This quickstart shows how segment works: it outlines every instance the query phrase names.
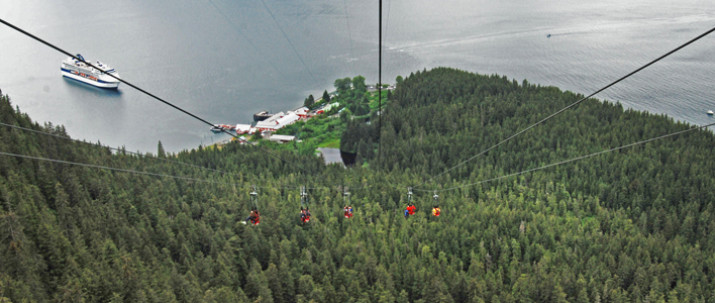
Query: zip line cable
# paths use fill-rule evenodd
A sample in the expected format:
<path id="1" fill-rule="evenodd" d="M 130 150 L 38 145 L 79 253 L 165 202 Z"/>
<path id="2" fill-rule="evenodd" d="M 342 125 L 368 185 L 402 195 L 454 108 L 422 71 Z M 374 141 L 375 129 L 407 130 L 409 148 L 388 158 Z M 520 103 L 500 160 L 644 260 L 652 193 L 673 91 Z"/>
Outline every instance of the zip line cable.
<path id="1" fill-rule="evenodd" d="M 15 125 L 0 122 L 0 126 L 4 126 L 25 131 L 33 132 L 34 133 L 53 137 L 61 139 L 95 146 L 101 148 L 106 148 L 121 153 L 128 153 L 140 157 L 155 159 L 189 167 L 197 168 L 224 174 L 229 175 L 243 177 L 243 175 L 222 170 L 203 166 L 170 159 L 153 156 L 149 156 L 136 152 L 128 151 L 123 149 L 101 145 L 76 139 L 69 137 L 33 129 Z M 294 189 L 299 188 L 294 186 L 282 186 L 277 186 L 263 187 L 266 188 L 271 188 Z M 329 186 L 325 186 L 321 188 L 329 189 Z M 311 189 L 320 189 L 320 187 L 310 188 Z M 280 158 L 272 155 L 270 155 L 275 158 Z M 359 188 L 368 188 L 366 187 L 356 187 Z M 61 162 L 65 160 L 57 160 Z"/>
<path id="2" fill-rule="evenodd" d="M 211 5 L 218 13 L 218 14 L 222 16 L 225 21 L 231 25 L 231 28 L 236 32 L 245 40 L 246 40 L 256 53 L 260 54 L 261 53 L 251 39 L 246 35 L 244 31 L 238 29 L 238 26 L 220 9 L 218 7 L 212 0 L 207 0 Z M 274 60 L 262 60 L 268 62 L 273 69 L 277 74 L 281 74 L 279 70 L 273 61 Z"/>
<path id="3" fill-rule="evenodd" d="M 437 190 L 425 190 L 408 187 L 410 193 L 413 191 L 418 191 L 427 192 L 432 191 L 435 193 L 449 191 L 507 178 L 541 170 L 585 159 L 651 142 L 705 128 L 715 126 L 715 122 L 709 124 L 679 131 L 647 139 L 621 146 L 569 159 L 514 173 L 463 185 Z M 41 157 L 18 154 L 0 151 L 0 155 L 8 156 L 26 159 L 72 165 L 91 168 L 102 169 L 120 172 L 159 177 L 170 178 L 187 181 L 191 181 L 215 184 L 236 185 L 233 183 L 221 182 L 204 179 L 187 177 L 127 169 L 91 164 Z M 305 194 L 306 189 L 332 189 L 328 186 L 320 187 L 306 188 L 306 186 L 300 186 L 302 199 Z M 273 187 L 260 187 L 262 188 L 273 188 L 296 189 L 296 187 L 285 187 L 275 186 Z M 253 186 L 253 193 L 259 187 Z"/>
<path id="4" fill-rule="evenodd" d="M 153 156 L 147 156 L 140 153 L 134 152 L 112 147 L 99 145 L 94 143 L 84 141 L 60 135 L 42 131 L 24 127 L 0 122 L 0 126 L 4 126 L 25 131 L 33 132 L 34 133 L 53 137 L 78 143 L 82 143 L 102 148 L 106 148 L 121 153 L 128 153 L 136 156 L 154 159 L 195 168 L 207 170 L 228 175 L 238 176 L 242 176 L 242 175 L 217 169 L 207 167 L 175 160 L 165 158 L 161 158 Z M 262 187 L 265 188 L 296 189 L 300 187 L 292 186 L 282 186 L 274 186 Z M 308 189 L 330 189 L 330 186 L 327 185 L 322 187 L 314 187 Z M 366 186 L 364 187 L 354 187 L 358 189 L 368 188 L 372 186 Z M 207 182 L 211 182 L 204 179 L 201 179 Z M 65 160 L 57 160 L 61 162 Z M 92 165 L 91 163 L 86 165 Z"/>
<path id="5" fill-rule="evenodd" d="M 212 127 L 216 125 L 201 118 L 157 96 L 152 94 L 129 82 L 106 72 L 89 63 L 84 60 L 79 58 L 63 49 L 40 38 L 0 18 L 0 22 L 41 43 L 62 53 L 86 64 L 119 81 L 126 84 L 135 89 L 149 96 L 186 114 Z M 237 138 L 238 136 L 222 128 L 221 131 L 232 136 L 232 137 Z M 276 158 L 283 162 L 287 162 L 284 160 L 267 152 L 269 156 Z"/>
<path id="6" fill-rule="evenodd" d="M 427 192 L 432 191 L 435 193 L 449 191 L 494 181 L 520 175 L 570 163 L 608 153 L 640 145 L 659 140 L 710 127 L 715 126 L 715 122 L 709 124 L 679 131 L 647 139 L 617 147 L 557 162 L 530 169 L 472 183 L 438 190 L 425 190 L 408 187 L 409 197 L 413 191 L 418 191 Z M 143 175 L 171 178 L 180 180 L 201 182 L 206 183 L 236 185 L 232 183 L 220 182 L 202 179 L 178 176 L 166 174 L 156 173 L 111 167 L 99 165 L 33 156 L 12 153 L 0 151 L 0 155 L 42 161 L 93 168 Z M 301 196 L 307 195 L 305 193 L 306 189 L 319 189 L 322 187 L 307 188 L 301 185 Z M 253 192 L 256 192 L 257 186 L 253 185 Z M 280 187 L 259 187 L 262 188 L 282 188 Z M 283 188 L 296 189 L 296 187 L 281 187 Z M 331 189 L 327 186 L 322 188 Z"/>
<path id="7" fill-rule="evenodd" d="M 234 185 L 236 183 L 215 181 L 202 178 L 195 178 L 159 173 L 155 173 L 130 169 L 120 168 L 101 165 L 70 161 L 43 157 L 26 155 L 0 151 L 0 155 L 26 159 L 56 163 L 91 168 L 101 169 L 119 172 L 166 178 L 170 178 L 187 181 L 191 181 L 214 184 L 230 185 Z M 297 187 L 283 186 L 265 186 L 263 187 L 255 187 L 258 188 L 293 189 Z M 309 188 L 312 189 L 320 189 L 318 188 Z"/>
<path id="8" fill-rule="evenodd" d="M 354 56 L 354 49 L 352 37 L 351 28 L 349 18 L 348 8 L 347 4 L 347 0 L 343 0 L 344 11 L 346 22 L 348 37 L 350 48 L 350 58 L 348 58 L 348 62 L 354 58 L 357 60 Z M 353 69 L 355 69 L 355 65 L 353 62 Z"/>
<path id="9" fill-rule="evenodd" d="M 251 196 L 251 200 L 256 210 L 257 208 L 258 210 L 258 205 L 257 200 L 258 194 L 256 185 L 252 185 L 252 191 L 248 194 Z"/>
<path id="10" fill-rule="evenodd" d="M 389 26 L 389 21 L 391 6 L 391 1 L 389 0 L 387 0 L 387 6 L 385 22 L 385 34 L 388 30 Z M 385 40 L 387 40 L 386 37 Z"/>
<path id="11" fill-rule="evenodd" d="M 382 105 L 382 97 L 381 99 L 382 85 L 381 77 L 382 71 L 382 0 L 379 0 L 379 31 L 378 54 L 378 106 L 378 117 L 379 115 L 378 124 L 378 163 L 380 163 L 382 157 L 381 154 L 381 137 L 382 115 L 381 109 Z"/>
<path id="12" fill-rule="evenodd" d="M 505 139 L 424 182 L 421 185 L 433 180 L 503 144 L 517 136 L 590 98 L 655 63 L 713 32 L 715 28 L 709 30 L 635 70 L 589 95 L 567 106 L 539 121 L 521 130 Z M 561 165 L 650 142 L 715 125 L 715 123 L 705 125 L 644 140 L 598 152 L 526 170 L 468 184 L 439 190 L 430 190 L 412 189 L 418 191 L 432 191 L 439 192 L 452 190 L 498 180 Z M 219 184 L 230 184 L 225 182 L 220 182 L 202 179 L 127 169 L 55 159 L 18 154 L 0 151 L 0 155 L 42 161 L 129 173 L 159 177 L 164 177 L 190 181 Z M 215 125 L 163 99 L 148 92 L 133 84 L 108 73 L 60 48 L 0 18 L 1 23 L 55 50 L 84 63 L 131 87 L 208 125 L 213 126 Z M 300 56 L 294 46 L 278 23 L 275 17 L 263 0 L 261 1 L 279 28 L 310 75 L 315 80 L 314 76 Z M 379 64 L 379 84 L 381 84 L 382 38 L 382 0 L 380 0 Z M 65 139 L 76 140 L 62 136 L 2 123 L 2 125 L 46 134 Z M 212 170 L 221 171 L 190 164 L 183 164 Z M 223 131 L 234 137 L 237 137 L 224 129 Z M 284 186 L 275 188 L 296 188 Z M 322 187 L 315 187 L 309 189 L 318 189 Z M 379 99 L 380 105 L 381 111 L 381 99 Z M 364 188 L 373 187 L 369 185 Z M 321 188 L 331 188 L 325 186 Z"/>
<path id="13" fill-rule="evenodd" d="M 298 52 L 295 46 L 286 33 L 280 25 L 275 16 L 268 6 L 267 5 L 264 0 L 261 0 L 262 3 L 266 10 L 269 14 L 283 35 L 286 40 L 289 44 L 293 51 L 296 56 L 303 65 L 308 74 L 309 74 L 315 83 L 319 83 L 318 82 L 314 75 Z"/>
<path id="14" fill-rule="evenodd" d="M 431 182 L 435 179 L 455 169 L 501 145 L 507 142 L 521 134 L 538 125 L 577 105 L 599 93 L 624 80 L 657 62 L 682 49 L 683 48 L 715 31 L 715 26 L 713 28 L 705 32 L 659 57 L 614 81 L 591 94 L 553 113 L 539 121 L 517 132 L 505 139 L 504 139 L 488 148 L 483 150 L 477 154 L 461 162 L 439 174 L 430 178 L 426 181 L 422 182 L 419 186 L 425 185 L 426 183 Z"/>
<path id="15" fill-rule="evenodd" d="M 68 161 L 64 160 L 18 154 L 8 152 L 0 151 L 0 155 L 9 156 L 19 158 L 41 161 L 72 165 L 100 169 L 143 175 L 176 179 L 180 180 L 201 182 L 205 183 L 222 184 L 233 185 L 233 183 L 221 182 L 204 179 L 185 177 L 180 176 L 142 171 L 98 165 L 79 162 Z"/>
<path id="16" fill-rule="evenodd" d="M 105 146 L 68 137 L 56 134 L 15 125 L 0 122 L 0 125 L 8 127 L 31 132 L 44 135 L 75 142 L 80 143 L 88 144 L 94 146 L 102 148 L 107 148 L 111 150 L 115 151 L 119 153 L 128 153 L 137 156 L 155 159 L 165 161 L 171 163 L 212 171 L 230 175 L 239 176 L 237 174 L 224 171 L 217 169 L 202 166 L 194 164 L 187 163 L 180 161 L 166 158 L 162 158 L 154 156 L 147 156 L 137 152 L 128 151 L 124 149 L 116 148 L 108 146 Z"/>
<path id="17" fill-rule="evenodd" d="M 449 191 L 471 186 L 503 179 L 549 168 L 577 161 L 616 151 L 640 145 L 662 139 L 678 135 L 696 130 L 700 130 L 711 126 L 715 126 L 715 122 L 709 124 L 696 127 L 671 133 L 651 138 L 621 146 L 585 155 L 580 156 L 534 168 L 497 177 L 476 182 L 464 185 L 456 186 L 439 190 L 424 190 L 416 189 L 414 190 L 428 192 L 433 191 L 438 192 Z"/>
<path id="18" fill-rule="evenodd" d="M 101 148 L 106 148 L 121 153 L 128 153 L 140 157 L 149 158 L 186 166 L 211 171 L 228 175 L 243 177 L 243 175 L 222 170 L 203 166 L 170 159 L 153 156 L 149 156 L 136 152 L 128 151 L 123 149 L 100 145 L 60 135 L 42 131 L 24 127 L 0 122 L 0 126 L 4 126 L 25 131 L 33 132 L 34 133 L 53 137 L 61 139 L 95 146 Z M 266 188 L 271 188 L 294 189 L 299 188 L 294 186 L 282 186 L 277 186 L 263 187 Z M 273 158 L 279 158 L 276 156 L 271 155 Z M 323 187 L 329 189 L 328 185 Z M 309 189 L 320 189 L 319 187 Z M 360 188 L 368 188 L 366 187 L 357 187 Z M 61 162 L 65 160 L 57 160 Z"/>
<path id="19" fill-rule="evenodd" d="M 384 32 L 383 37 L 384 44 L 387 44 L 388 39 L 387 38 L 387 33 L 389 29 L 389 23 L 391 7 L 391 0 L 387 0 L 387 7 L 385 19 L 385 24 L 383 32 Z"/>
<path id="20" fill-rule="evenodd" d="M 34 35 L 4 20 L 0 18 L 0 22 L 13 29 L 45 45 L 78 61 L 82 62 L 106 75 L 127 85 L 165 104 L 190 116 L 195 119 L 213 127 L 216 125 L 208 121 L 163 99 L 139 87 L 129 82 L 111 74 L 80 58 L 79 58 L 65 50 Z M 222 129 L 223 132 L 228 134 L 237 139 L 237 136 L 224 129 Z"/>

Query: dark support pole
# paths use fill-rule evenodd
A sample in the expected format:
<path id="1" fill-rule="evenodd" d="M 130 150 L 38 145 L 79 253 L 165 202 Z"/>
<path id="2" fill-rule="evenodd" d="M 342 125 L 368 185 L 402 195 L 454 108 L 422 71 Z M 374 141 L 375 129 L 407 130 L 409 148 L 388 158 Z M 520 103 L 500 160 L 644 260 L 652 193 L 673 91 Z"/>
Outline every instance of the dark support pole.
<path id="1" fill-rule="evenodd" d="M 379 116 L 378 127 L 378 164 L 381 165 L 381 127 L 382 123 L 381 98 L 381 92 L 382 84 L 381 80 L 382 62 L 382 0 L 379 0 L 379 32 L 378 55 L 378 106 L 379 104 L 378 111 Z"/>

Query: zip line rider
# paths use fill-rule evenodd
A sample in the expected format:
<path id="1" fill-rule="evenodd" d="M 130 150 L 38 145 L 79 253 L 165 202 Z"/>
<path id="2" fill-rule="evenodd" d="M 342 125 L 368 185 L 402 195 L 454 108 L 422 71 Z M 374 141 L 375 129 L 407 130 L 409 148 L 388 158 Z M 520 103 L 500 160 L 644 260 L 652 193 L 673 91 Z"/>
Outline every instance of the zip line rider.
<path id="1" fill-rule="evenodd" d="M 433 206 L 432 212 L 433 216 L 438 217 L 439 217 L 441 213 L 441 209 L 437 206 L 439 205 L 434 205 L 436 206 Z"/>
<path id="2" fill-rule="evenodd" d="M 311 215 L 309 210 L 306 206 L 306 208 L 301 207 L 301 219 L 302 223 L 306 223 L 310 221 L 310 217 Z"/>
<path id="3" fill-rule="evenodd" d="M 406 208 L 404 213 L 406 218 L 412 215 L 416 212 L 416 208 L 414 204 L 413 203 L 409 203 L 409 204 Z"/>
<path id="4" fill-rule="evenodd" d="M 413 193 L 412 191 L 412 187 L 408 187 L 407 200 L 408 205 L 405 210 L 404 213 L 405 218 L 407 218 L 415 213 L 416 209 L 412 201 L 412 197 Z"/>
<path id="5" fill-rule="evenodd" d="M 347 218 L 351 218 L 353 215 L 353 210 L 351 206 L 345 206 L 344 209 L 344 217 Z"/>
<path id="6" fill-rule="evenodd" d="M 258 194 L 255 185 L 253 185 L 253 189 L 250 193 L 251 200 L 254 206 L 254 207 L 251 211 L 248 218 L 245 219 L 246 223 L 251 222 L 254 226 L 259 224 L 260 222 L 260 212 L 258 211 L 257 202 L 257 198 Z"/>
<path id="7" fill-rule="evenodd" d="M 438 217 L 439 217 L 441 213 L 441 209 L 439 208 L 438 203 L 439 195 L 437 195 L 437 191 L 435 190 L 433 197 L 434 201 L 432 212 L 433 216 Z"/>
<path id="8" fill-rule="evenodd" d="M 304 224 L 310 221 L 311 214 L 310 213 L 307 202 L 307 198 L 308 194 L 307 194 L 305 186 L 302 186 L 301 189 L 301 214 L 300 212 L 301 222 Z M 305 208 L 303 207 L 305 204 Z"/>
<path id="9" fill-rule="evenodd" d="M 344 205 L 345 205 L 343 209 L 344 213 L 344 217 L 348 219 L 353 217 L 353 210 L 351 206 L 349 205 L 350 203 L 350 193 L 347 189 L 347 187 L 343 185 L 342 187 L 343 191 L 343 201 Z"/>
<path id="10" fill-rule="evenodd" d="M 260 212 L 256 209 L 258 208 L 255 208 L 250 212 L 249 217 L 246 218 L 246 223 L 250 222 L 254 225 L 258 225 L 260 222 Z"/>

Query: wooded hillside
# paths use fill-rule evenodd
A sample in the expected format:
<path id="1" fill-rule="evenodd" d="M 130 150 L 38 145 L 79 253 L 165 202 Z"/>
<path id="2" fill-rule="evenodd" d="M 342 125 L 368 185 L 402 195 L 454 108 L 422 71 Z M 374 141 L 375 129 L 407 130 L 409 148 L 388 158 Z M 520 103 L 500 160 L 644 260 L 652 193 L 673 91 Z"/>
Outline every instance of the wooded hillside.
<path id="1" fill-rule="evenodd" d="M 172 154 L 138 155 L 0 125 L 0 152 L 71 161 L 185 178 L 160 177 L 0 155 L 0 301 L 14 302 L 448 302 L 715 302 L 715 235 L 714 205 L 715 137 L 710 131 L 699 131 L 516 177 L 439 193 L 440 218 L 431 217 L 432 190 L 459 186 L 688 128 L 668 118 L 627 110 L 616 104 L 589 100 L 478 158 L 423 185 L 429 179 L 581 97 L 555 88 L 443 68 L 411 74 L 399 84 L 384 110 L 381 134 L 375 118 L 350 122 L 341 142 L 344 150 L 357 152 L 360 165 L 350 168 L 327 166 L 311 155 L 233 144 Z M 0 122 L 67 137 L 62 127 L 35 124 L 3 95 L 0 99 Z M 248 193 L 257 184 L 261 224 L 254 226 L 241 224 L 253 206 Z M 300 185 L 308 185 L 312 221 L 304 225 L 299 221 Z M 349 187 L 355 215 L 350 219 L 342 218 L 342 184 Z M 415 186 L 416 216 L 403 217 L 407 186 Z"/>

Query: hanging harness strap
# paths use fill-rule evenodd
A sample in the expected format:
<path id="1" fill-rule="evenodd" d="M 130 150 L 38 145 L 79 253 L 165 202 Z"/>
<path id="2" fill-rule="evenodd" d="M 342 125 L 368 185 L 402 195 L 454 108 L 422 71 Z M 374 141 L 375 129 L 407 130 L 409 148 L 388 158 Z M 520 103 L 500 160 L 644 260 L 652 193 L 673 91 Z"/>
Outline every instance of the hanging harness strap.
<path id="1" fill-rule="evenodd" d="M 408 187 L 408 205 L 411 205 L 412 203 L 412 196 L 413 194 L 412 187 Z"/>
<path id="2" fill-rule="evenodd" d="M 253 190 L 249 193 L 251 197 L 252 202 L 256 210 L 258 209 L 257 202 L 257 197 L 258 193 L 257 192 L 256 185 L 252 185 Z"/>
<path id="3" fill-rule="evenodd" d="M 438 203 L 439 195 L 438 197 L 437 192 L 435 189 L 433 197 L 434 203 L 433 211 L 433 215 L 436 217 L 440 216 L 441 212 L 440 208 L 438 207 Z"/>
<path id="4" fill-rule="evenodd" d="M 407 199 L 407 203 L 408 205 L 405 210 L 404 213 L 405 218 L 406 218 L 414 214 L 416 210 L 416 207 L 413 205 L 412 200 L 413 191 L 412 193 L 412 187 L 408 187 Z"/>
<path id="5" fill-rule="evenodd" d="M 258 210 L 257 200 L 257 196 L 258 194 L 256 189 L 256 185 L 252 185 L 253 190 L 249 193 L 251 197 L 251 200 L 255 209 L 251 211 L 249 218 L 250 220 L 253 225 L 258 225 L 260 222 L 260 213 Z"/>
<path id="6" fill-rule="evenodd" d="M 343 194 L 344 206 L 345 204 L 344 211 L 344 217 L 347 218 L 351 218 L 353 215 L 353 210 L 351 206 L 350 205 L 350 193 L 347 189 L 347 187 L 343 187 L 344 191 Z"/>
<path id="7" fill-rule="evenodd" d="M 306 187 L 302 185 L 301 190 L 301 219 L 302 223 L 304 223 L 309 222 L 310 218 L 310 213 L 308 207 L 307 196 Z"/>

